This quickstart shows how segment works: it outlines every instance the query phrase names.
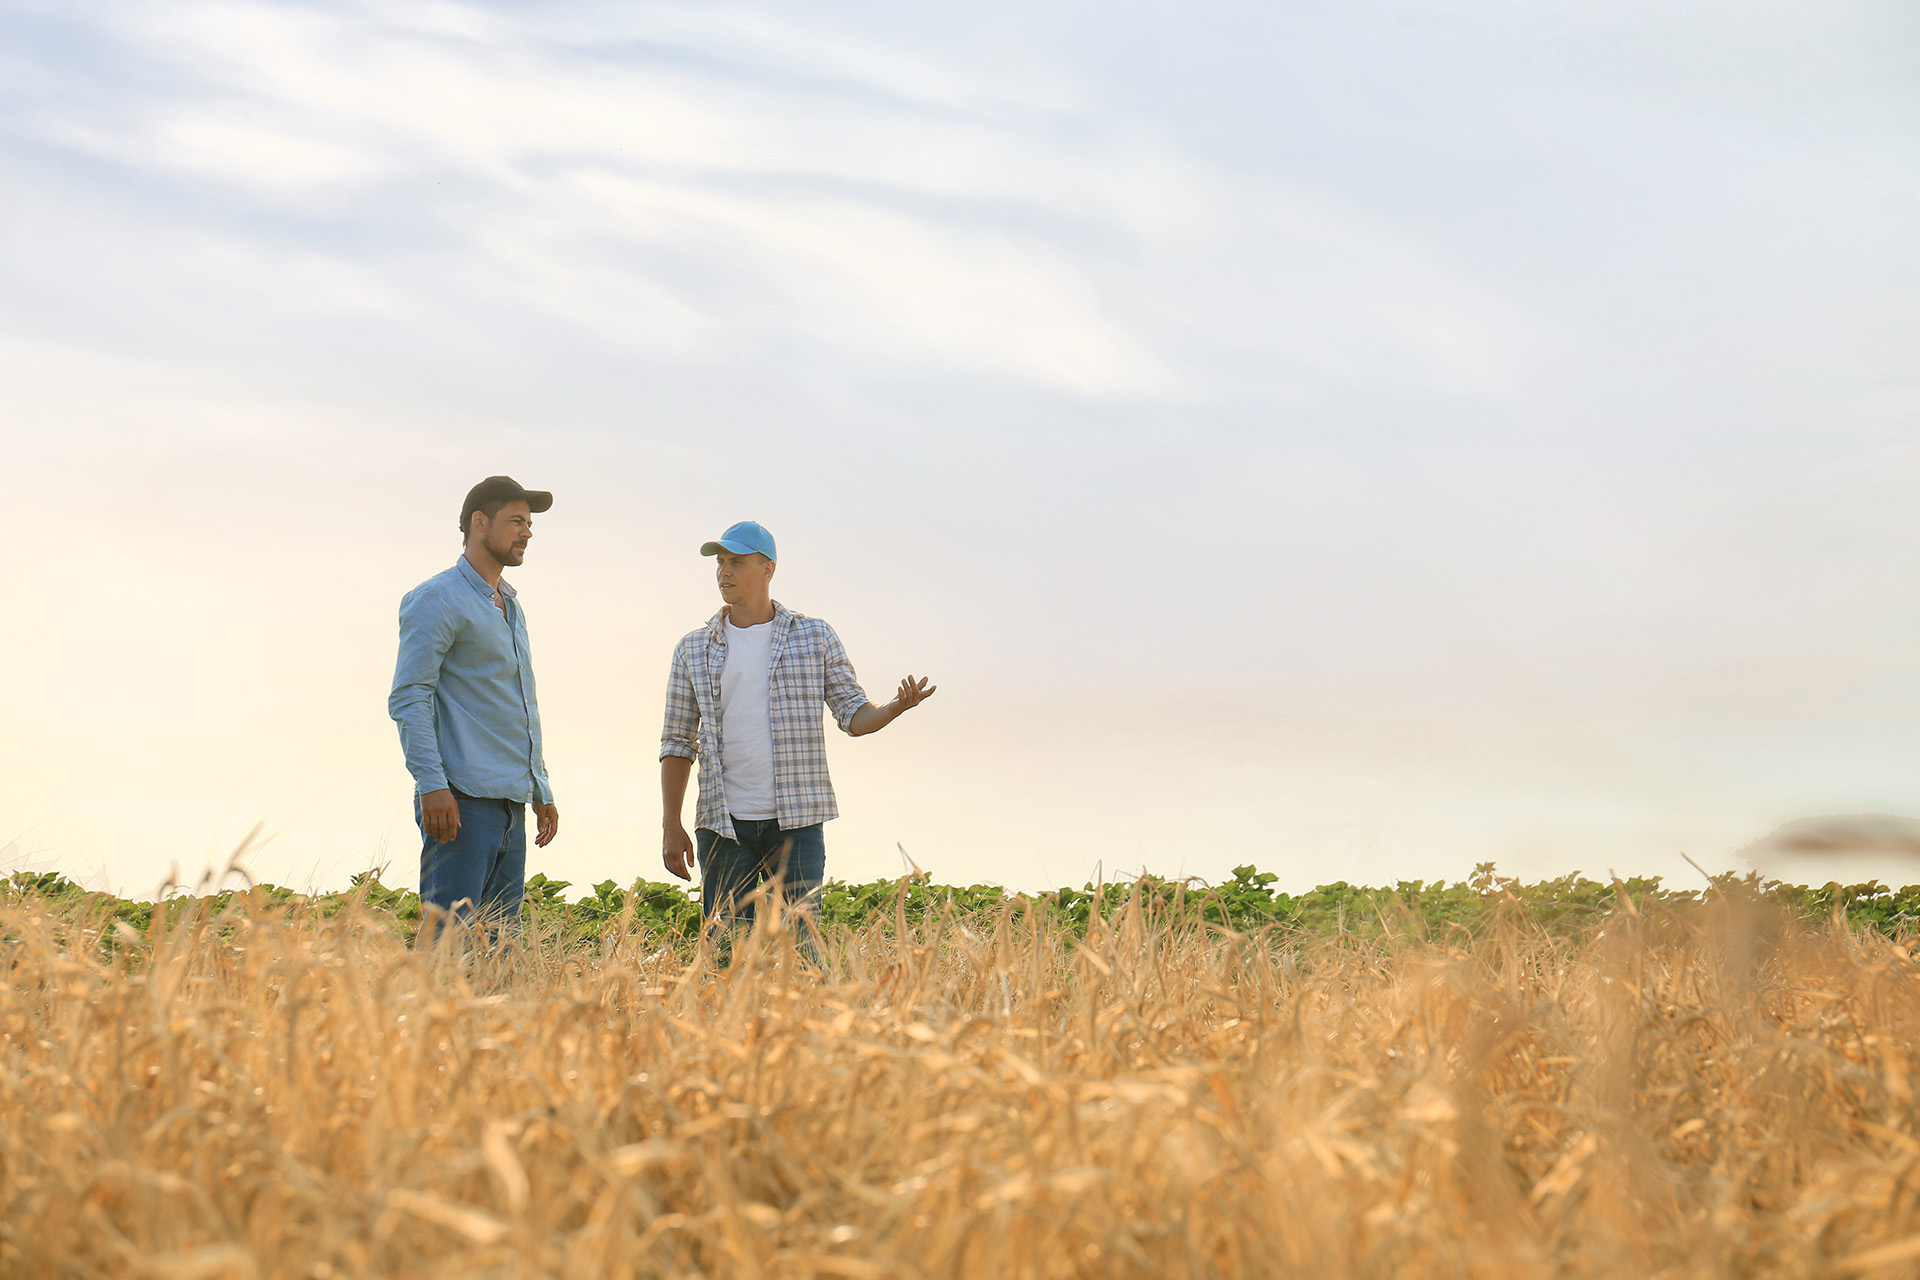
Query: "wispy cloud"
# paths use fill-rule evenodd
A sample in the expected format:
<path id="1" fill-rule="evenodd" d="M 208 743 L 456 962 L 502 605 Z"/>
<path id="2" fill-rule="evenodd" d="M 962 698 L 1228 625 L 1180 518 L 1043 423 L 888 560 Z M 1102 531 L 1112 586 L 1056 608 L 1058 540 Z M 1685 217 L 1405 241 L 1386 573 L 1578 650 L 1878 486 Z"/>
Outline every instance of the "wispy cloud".
<path id="1" fill-rule="evenodd" d="M 1020 80 L 971 76 L 885 47 L 806 34 L 749 10 L 637 9 L 589 41 L 564 5 L 550 24 L 445 4 L 320 8 L 268 3 L 172 3 L 105 7 L 84 34 L 116 71 L 136 62 L 149 72 L 94 109 L 44 112 L 28 127 L 40 141 L 173 182 L 180 198 L 227 214 L 226 238 L 246 241 L 247 212 L 337 224 L 342 262 L 390 275 L 435 258 L 445 267 L 412 274 L 420 320 L 489 288 L 615 349 L 652 357 L 725 359 L 745 342 L 870 369 L 922 369 L 1023 379 L 1098 398 L 1142 396 L 1180 401 L 1363 381 L 1496 394 L 1522 374 L 1546 327 L 1512 300 L 1452 267 L 1412 235 L 1322 192 L 1208 167 L 1156 140 L 1151 126 L 1087 103 L 1065 71 L 1032 66 Z M 353 230 L 371 220 L 415 228 L 404 246 L 354 244 Z"/>

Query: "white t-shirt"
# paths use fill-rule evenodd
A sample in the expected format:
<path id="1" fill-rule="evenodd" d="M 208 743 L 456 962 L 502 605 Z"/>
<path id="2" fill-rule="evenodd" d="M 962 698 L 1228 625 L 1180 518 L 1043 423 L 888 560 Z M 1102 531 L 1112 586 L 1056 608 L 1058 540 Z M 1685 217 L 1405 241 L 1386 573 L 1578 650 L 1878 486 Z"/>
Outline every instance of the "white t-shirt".
<path id="1" fill-rule="evenodd" d="M 721 675 L 722 787 L 728 811 L 737 818 L 766 820 L 778 816 L 769 711 L 769 675 L 772 622 L 744 628 L 735 626 L 730 619 L 726 622 L 727 656 Z"/>

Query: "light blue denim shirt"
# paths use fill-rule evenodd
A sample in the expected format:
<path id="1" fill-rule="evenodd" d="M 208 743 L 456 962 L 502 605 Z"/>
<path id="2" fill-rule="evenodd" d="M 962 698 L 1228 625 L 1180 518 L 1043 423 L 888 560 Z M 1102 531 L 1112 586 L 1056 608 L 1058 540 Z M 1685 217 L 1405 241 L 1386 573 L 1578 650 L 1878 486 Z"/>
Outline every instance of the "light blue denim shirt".
<path id="1" fill-rule="evenodd" d="M 553 803 L 544 760 L 535 684 L 523 612 L 509 583 L 500 581 L 505 613 L 492 602 L 493 591 L 463 555 L 452 567 L 421 584 L 402 599 L 399 616 L 399 653 L 388 710 L 398 725 L 406 763 L 420 794 L 450 787 L 473 797 Z"/>

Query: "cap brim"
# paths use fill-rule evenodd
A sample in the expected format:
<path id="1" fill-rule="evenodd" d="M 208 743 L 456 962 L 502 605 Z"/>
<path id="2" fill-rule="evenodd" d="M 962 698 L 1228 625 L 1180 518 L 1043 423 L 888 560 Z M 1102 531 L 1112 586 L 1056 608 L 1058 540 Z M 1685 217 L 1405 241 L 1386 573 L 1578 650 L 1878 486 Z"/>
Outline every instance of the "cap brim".
<path id="1" fill-rule="evenodd" d="M 549 491 L 525 491 L 525 498 L 532 513 L 542 513 L 550 509 L 553 503 L 553 494 Z"/>
<path id="2" fill-rule="evenodd" d="M 746 545 L 722 540 L 704 543 L 701 548 L 701 555 L 706 556 L 713 556 L 718 554 L 723 550 L 736 555 L 752 553 L 757 549 Z"/>

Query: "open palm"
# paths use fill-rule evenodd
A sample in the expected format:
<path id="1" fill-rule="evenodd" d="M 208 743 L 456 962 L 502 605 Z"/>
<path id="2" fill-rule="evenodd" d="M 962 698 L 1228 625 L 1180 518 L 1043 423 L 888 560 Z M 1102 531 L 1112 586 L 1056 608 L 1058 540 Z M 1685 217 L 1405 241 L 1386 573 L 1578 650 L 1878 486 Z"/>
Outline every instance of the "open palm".
<path id="1" fill-rule="evenodd" d="M 901 712 L 913 708 L 933 695 L 937 690 L 937 686 L 931 686 L 928 678 L 923 677 L 918 679 L 910 675 L 901 681 L 894 702 Z"/>

